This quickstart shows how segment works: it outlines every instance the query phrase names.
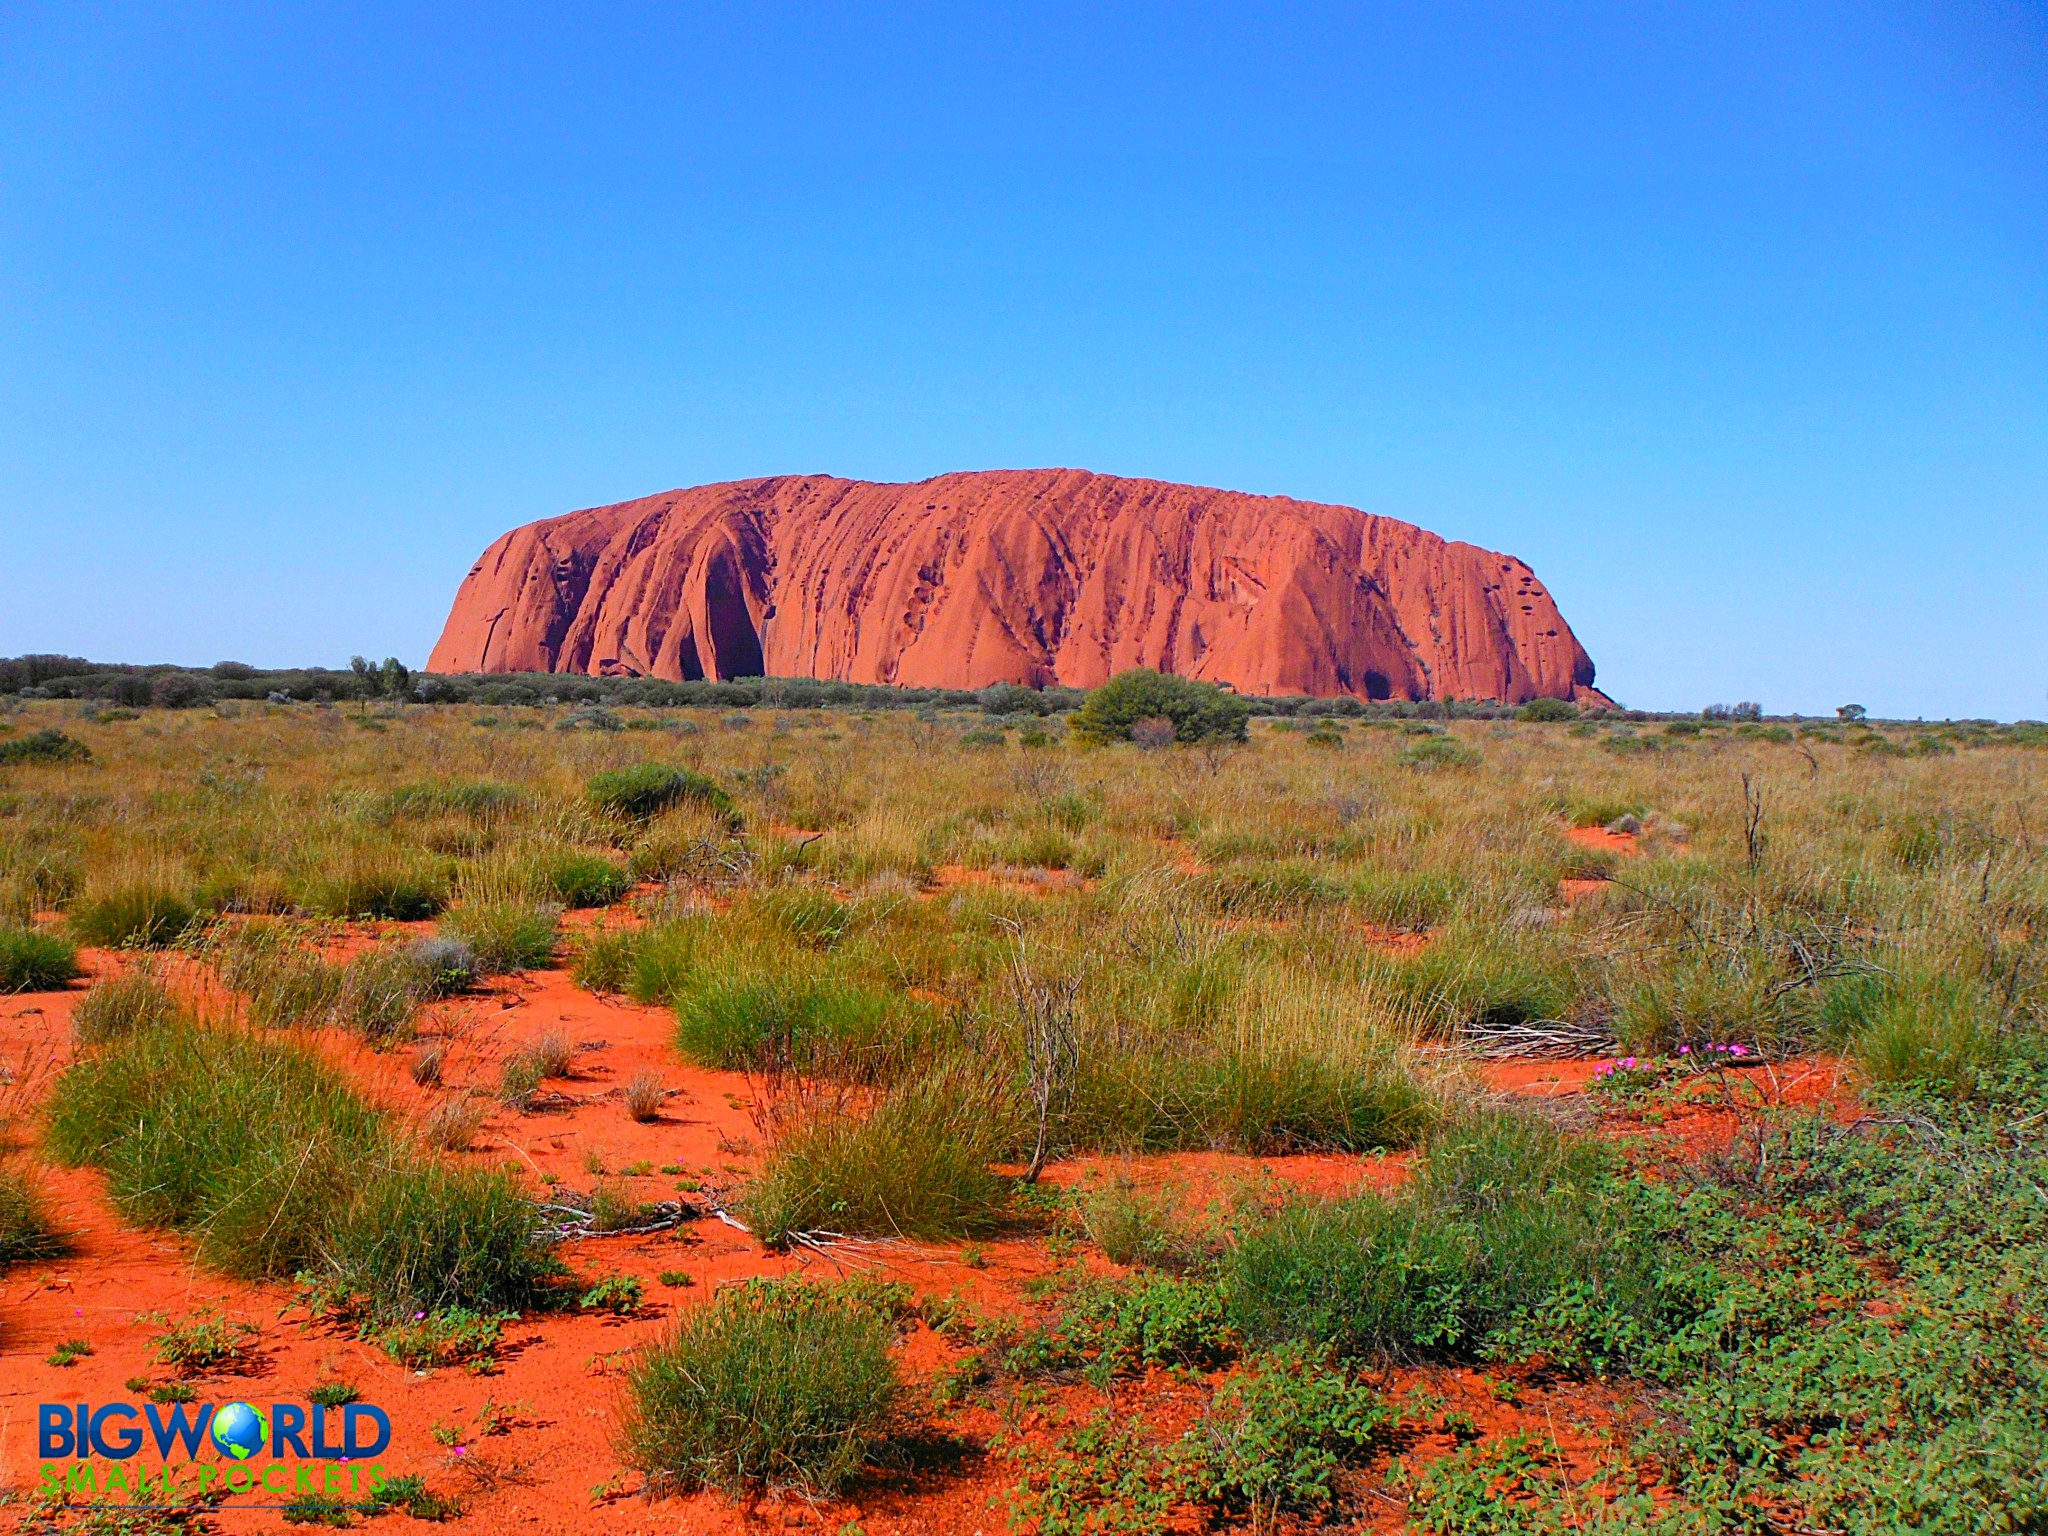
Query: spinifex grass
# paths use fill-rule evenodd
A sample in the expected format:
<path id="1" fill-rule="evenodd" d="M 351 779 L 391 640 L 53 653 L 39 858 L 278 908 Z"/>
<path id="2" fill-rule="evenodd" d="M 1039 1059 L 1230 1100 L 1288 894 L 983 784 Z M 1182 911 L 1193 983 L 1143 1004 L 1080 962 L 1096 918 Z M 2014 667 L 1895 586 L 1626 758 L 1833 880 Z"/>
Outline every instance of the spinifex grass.
<path id="1" fill-rule="evenodd" d="M 502 1175 L 423 1164 L 325 1060 L 286 1039 L 182 1019 L 114 1039 L 66 1069 L 51 1098 L 48 1146 L 62 1162 L 103 1167 L 114 1203 L 130 1221 L 191 1233 L 205 1262 L 249 1279 L 310 1272 L 376 1314 L 454 1306 L 523 1306 L 553 1273 L 553 1260 L 539 1237 L 535 1213 Z"/>
<path id="2" fill-rule="evenodd" d="M 828 1496 L 839 1491 L 867 1464 L 892 1424 L 902 1387 L 890 1353 L 894 1330 L 887 1317 L 836 1289 L 756 1284 L 727 1291 L 708 1306 L 688 1309 L 674 1331 L 640 1356 L 631 1368 L 620 1438 L 623 1456 L 660 1487 L 684 1491 L 707 1485 L 736 1493 L 768 1487 Z"/>
<path id="3" fill-rule="evenodd" d="M 0 923 L 0 993 L 53 990 L 60 988 L 78 975 L 75 947 L 58 935 Z"/>
<path id="4" fill-rule="evenodd" d="M 1007 1183 L 987 1166 L 1003 1151 L 1004 1128 L 983 1091 L 962 1075 L 943 1074 L 897 1088 L 865 1112 L 838 1099 L 788 1113 L 766 1166 L 749 1186 L 742 1201 L 751 1224 L 765 1242 L 780 1245 L 795 1235 L 819 1230 L 885 1236 L 958 1237 L 990 1231 L 1001 1218 L 1007 1201 Z"/>

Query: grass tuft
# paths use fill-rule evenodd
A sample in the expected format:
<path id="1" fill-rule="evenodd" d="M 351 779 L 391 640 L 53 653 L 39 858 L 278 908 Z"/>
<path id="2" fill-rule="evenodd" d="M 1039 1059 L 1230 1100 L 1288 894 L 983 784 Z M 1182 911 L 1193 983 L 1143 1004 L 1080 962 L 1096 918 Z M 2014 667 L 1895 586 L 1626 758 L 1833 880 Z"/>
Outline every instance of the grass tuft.
<path id="1" fill-rule="evenodd" d="M 686 1492 L 705 1485 L 736 1494 L 768 1488 L 826 1497 L 838 1493 L 868 1464 L 892 1425 L 902 1386 L 890 1352 L 894 1330 L 886 1316 L 825 1287 L 757 1283 L 728 1290 L 707 1306 L 691 1309 L 674 1331 L 639 1356 L 629 1371 L 621 1440 L 622 1455 L 659 1487 Z"/>

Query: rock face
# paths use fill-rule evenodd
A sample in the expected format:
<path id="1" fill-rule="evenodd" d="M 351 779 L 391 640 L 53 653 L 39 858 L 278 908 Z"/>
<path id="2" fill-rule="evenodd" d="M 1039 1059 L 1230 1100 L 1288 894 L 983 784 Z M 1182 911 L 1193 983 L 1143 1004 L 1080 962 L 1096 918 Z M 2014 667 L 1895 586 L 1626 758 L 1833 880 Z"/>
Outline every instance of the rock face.
<path id="1" fill-rule="evenodd" d="M 1224 683 L 1246 694 L 1608 702 L 1593 687 L 1594 665 L 1525 563 L 1352 508 L 1067 470 L 963 472 L 912 484 L 875 484 L 810 475 L 700 486 L 543 520 L 502 535 L 465 577 L 427 670 L 437 672 L 552 672 L 718 679 L 761 674 L 923 687 L 974 688 L 1000 681 L 1090 687 L 1138 665 Z"/>

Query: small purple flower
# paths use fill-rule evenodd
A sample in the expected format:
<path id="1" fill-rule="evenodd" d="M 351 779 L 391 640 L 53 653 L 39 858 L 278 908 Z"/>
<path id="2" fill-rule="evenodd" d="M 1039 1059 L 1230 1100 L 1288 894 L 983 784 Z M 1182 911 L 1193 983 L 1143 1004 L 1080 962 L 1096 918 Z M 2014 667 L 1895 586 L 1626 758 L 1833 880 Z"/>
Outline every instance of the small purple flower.
<path id="1" fill-rule="evenodd" d="M 1735 1056 L 1740 1057 L 1746 1055 L 1746 1047 L 1740 1043 L 1736 1043 L 1730 1047 L 1731 1053 Z"/>
<path id="2" fill-rule="evenodd" d="M 1678 1053 L 1682 1055 L 1689 1053 L 1689 1045 L 1681 1044 L 1678 1048 Z"/>
<path id="3" fill-rule="evenodd" d="M 420 1321 L 424 1320 L 425 1315 L 424 1311 L 419 1311 L 415 1313 L 415 1321 Z"/>

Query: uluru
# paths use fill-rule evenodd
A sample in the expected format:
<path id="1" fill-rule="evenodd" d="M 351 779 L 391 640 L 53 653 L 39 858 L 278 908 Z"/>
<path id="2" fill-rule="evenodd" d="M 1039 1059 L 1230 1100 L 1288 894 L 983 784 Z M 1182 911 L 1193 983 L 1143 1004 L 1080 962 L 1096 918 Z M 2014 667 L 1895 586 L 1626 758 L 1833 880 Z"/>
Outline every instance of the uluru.
<path id="1" fill-rule="evenodd" d="M 904 485 L 789 475 L 706 485 L 575 512 L 517 527 L 493 542 L 463 581 L 427 669 L 445 673 L 549 672 L 691 680 L 766 674 L 921 687 L 976 688 L 998 682 L 1093 687 L 1120 671 L 1144 666 L 1228 685 L 1243 694 L 1519 702 L 1546 697 L 1603 705 L 1592 661 L 1525 562 L 1351 507 L 1063 469 L 955 473 Z"/>

